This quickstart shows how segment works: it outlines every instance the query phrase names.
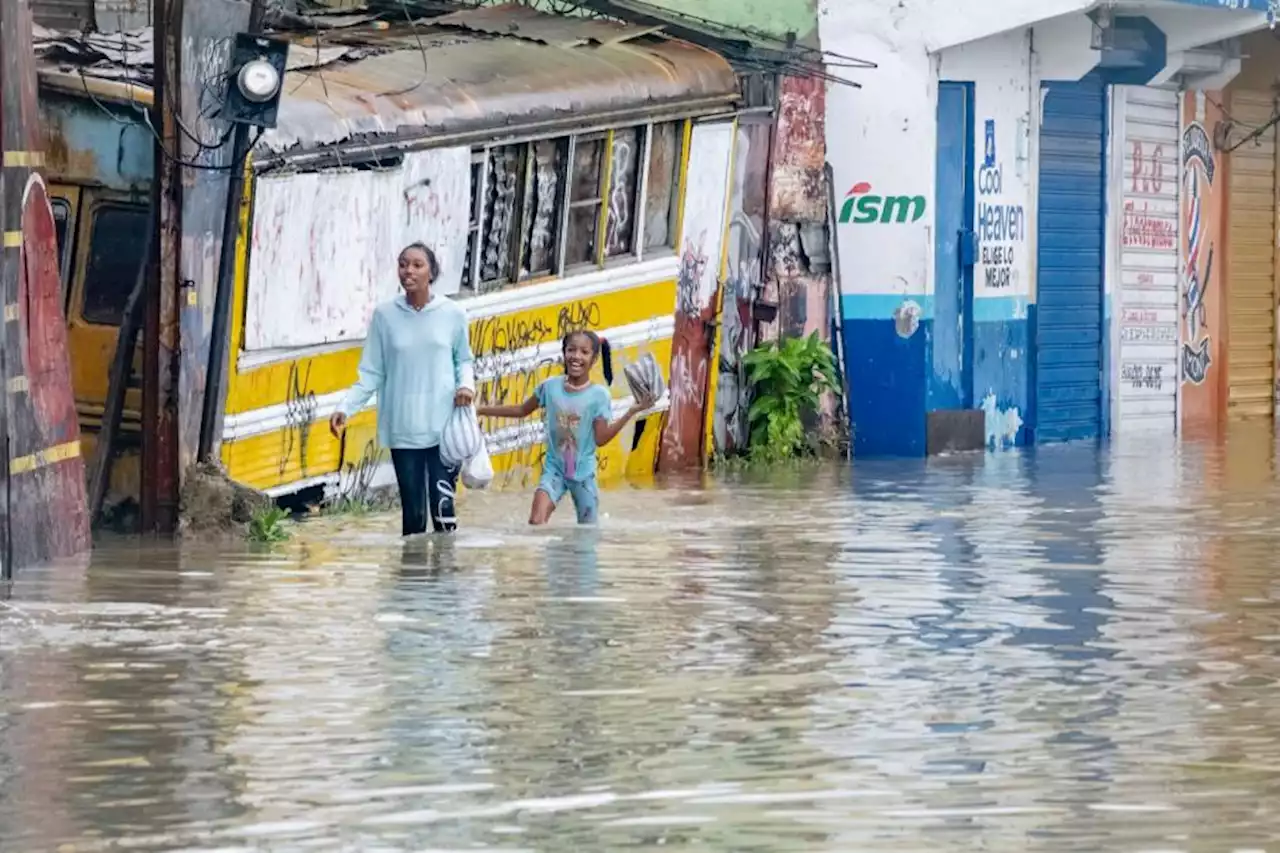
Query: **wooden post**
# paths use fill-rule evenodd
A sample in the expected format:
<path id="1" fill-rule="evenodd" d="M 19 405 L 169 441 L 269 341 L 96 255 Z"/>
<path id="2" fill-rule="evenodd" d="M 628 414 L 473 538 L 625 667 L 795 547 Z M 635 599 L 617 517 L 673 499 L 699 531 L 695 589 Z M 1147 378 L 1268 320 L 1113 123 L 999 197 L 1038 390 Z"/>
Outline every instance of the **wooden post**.
<path id="1" fill-rule="evenodd" d="M 180 75 L 182 0 L 160 0 L 155 4 L 153 125 L 160 136 L 155 145 L 152 208 L 153 218 L 150 266 L 144 298 L 143 360 L 141 520 L 143 532 L 168 533 L 175 529 L 179 472 L 177 401 L 180 297 L 184 290 L 179 271 L 181 235 L 181 170 L 168 152 L 181 152 L 174 105 L 180 101 Z"/>

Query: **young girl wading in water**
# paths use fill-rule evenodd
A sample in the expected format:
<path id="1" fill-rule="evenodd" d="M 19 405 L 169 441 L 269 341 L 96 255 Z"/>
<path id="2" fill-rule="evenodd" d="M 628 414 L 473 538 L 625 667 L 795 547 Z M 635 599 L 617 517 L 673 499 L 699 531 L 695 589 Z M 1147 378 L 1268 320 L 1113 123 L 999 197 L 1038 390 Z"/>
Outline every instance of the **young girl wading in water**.
<path id="1" fill-rule="evenodd" d="M 565 336 L 562 347 L 566 375 L 543 381 L 530 398 L 519 406 L 477 406 L 477 415 L 506 418 L 526 418 L 541 408 L 544 412 L 547 444 L 543 472 L 532 506 L 529 522 L 535 526 L 547 523 L 560 500 L 568 493 L 573 498 L 579 524 L 589 524 L 598 521 L 597 448 L 607 445 L 633 417 L 653 404 L 651 400 L 638 400 L 617 421 L 612 421 L 612 400 L 608 387 L 590 384 L 589 373 L 597 358 L 602 358 L 606 383 L 612 383 L 611 355 L 608 344 L 591 331 L 578 331 Z"/>

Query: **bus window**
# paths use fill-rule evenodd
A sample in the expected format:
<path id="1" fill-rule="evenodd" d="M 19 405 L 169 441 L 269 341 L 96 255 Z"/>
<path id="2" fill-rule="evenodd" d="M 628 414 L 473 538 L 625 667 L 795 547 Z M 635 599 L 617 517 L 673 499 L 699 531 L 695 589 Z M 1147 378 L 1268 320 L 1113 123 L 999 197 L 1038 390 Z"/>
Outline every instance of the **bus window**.
<path id="1" fill-rule="evenodd" d="M 83 319 L 90 324 L 120 326 L 128 298 L 136 283 L 139 272 L 144 263 L 149 222 L 148 210 L 140 206 L 102 205 L 95 209 L 90 239 L 89 256 L 84 280 Z"/>

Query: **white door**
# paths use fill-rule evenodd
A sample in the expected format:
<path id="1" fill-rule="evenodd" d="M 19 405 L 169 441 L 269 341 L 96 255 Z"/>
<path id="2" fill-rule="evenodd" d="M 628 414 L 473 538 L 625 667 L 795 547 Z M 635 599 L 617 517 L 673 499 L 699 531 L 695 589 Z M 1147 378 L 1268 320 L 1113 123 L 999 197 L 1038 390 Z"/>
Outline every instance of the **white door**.
<path id="1" fill-rule="evenodd" d="M 1113 219 L 1119 223 L 1119 288 L 1112 291 L 1118 297 L 1115 312 L 1117 350 L 1113 359 L 1112 385 L 1116 400 L 1114 429 L 1121 431 L 1152 430 L 1168 433 L 1176 432 L 1178 402 L 1179 274 L 1179 94 L 1175 91 L 1142 87 L 1116 86 L 1113 138 L 1122 143 L 1115 159 L 1117 177 L 1121 179 L 1118 215 Z"/>

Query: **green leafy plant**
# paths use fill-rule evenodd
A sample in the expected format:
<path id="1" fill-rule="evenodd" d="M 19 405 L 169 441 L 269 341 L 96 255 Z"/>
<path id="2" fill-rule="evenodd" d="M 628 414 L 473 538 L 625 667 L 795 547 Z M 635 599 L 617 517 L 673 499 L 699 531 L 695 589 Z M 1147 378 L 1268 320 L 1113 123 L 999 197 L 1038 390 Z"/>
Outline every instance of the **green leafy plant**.
<path id="1" fill-rule="evenodd" d="M 835 358 L 831 350 L 815 333 L 805 338 L 793 338 L 761 345 L 743 357 L 754 398 L 748 412 L 750 430 L 750 455 L 754 461 L 773 463 L 793 459 L 815 451 L 803 418 L 816 412 L 823 394 L 839 389 Z"/>
<path id="2" fill-rule="evenodd" d="M 275 543 L 289 540 L 290 534 L 284 523 L 289 516 L 289 512 L 278 506 L 273 505 L 255 511 L 250 519 L 247 530 L 247 538 L 251 541 L 261 543 Z"/>

